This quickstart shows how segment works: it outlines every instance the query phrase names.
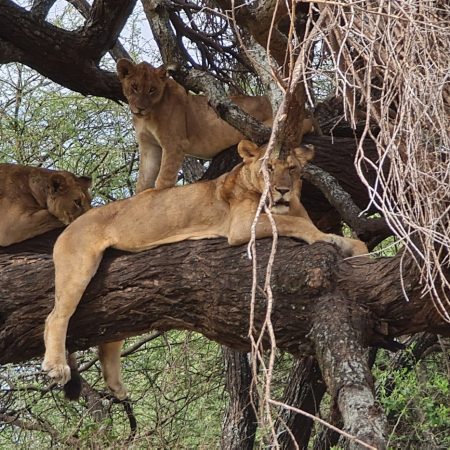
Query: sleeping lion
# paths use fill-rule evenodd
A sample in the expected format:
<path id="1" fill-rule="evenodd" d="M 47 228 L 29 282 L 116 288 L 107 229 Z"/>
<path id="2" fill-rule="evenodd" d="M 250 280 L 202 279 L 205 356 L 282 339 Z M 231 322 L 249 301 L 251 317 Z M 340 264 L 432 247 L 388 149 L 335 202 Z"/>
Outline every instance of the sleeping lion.
<path id="1" fill-rule="evenodd" d="M 105 250 L 110 247 L 131 252 L 139 252 L 174 242 L 222 237 L 227 238 L 230 245 L 239 245 L 249 242 L 252 225 L 264 185 L 261 169 L 261 157 L 265 150 L 246 140 L 239 142 L 238 151 L 244 161 L 229 172 L 214 180 L 160 190 L 148 189 L 133 197 L 90 210 L 65 229 L 56 242 L 53 255 L 55 267 L 55 304 L 45 323 L 45 356 L 42 367 L 56 381 L 65 384 L 70 378 L 70 371 L 66 358 L 65 342 L 68 324 L 88 284 L 96 272 Z M 297 238 L 311 244 L 317 241 L 331 242 L 339 247 L 345 255 L 359 255 L 367 252 L 366 246 L 361 241 L 322 232 L 315 227 L 299 200 L 301 185 L 300 176 L 304 167 L 313 156 L 313 149 L 308 147 L 294 149 L 285 162 L 274 158 L 269 160 L 268 167 L 271 185 L 270 189 L 271 209 L 279 235 Z M 105 382 L 117 398 L 124 399 L 128 394 L 122 382 L 120 362 L 120 341 L 100 345 L 100 359 Z M 266 214 L 261 214 L 256 229 L 256 238 L 272 237 L 272 227 Z"/>
<path id="2" fill-rule="evenodd" d="M 79 177 L 69 172 L 52 170 L 15 164 L 0 164 L 0 246 L 8 246 L 61 227 L 69 224 L 91 207 L 91 198 L 88 190 L 91 185 L 91 178 L 83 176 Z"/>

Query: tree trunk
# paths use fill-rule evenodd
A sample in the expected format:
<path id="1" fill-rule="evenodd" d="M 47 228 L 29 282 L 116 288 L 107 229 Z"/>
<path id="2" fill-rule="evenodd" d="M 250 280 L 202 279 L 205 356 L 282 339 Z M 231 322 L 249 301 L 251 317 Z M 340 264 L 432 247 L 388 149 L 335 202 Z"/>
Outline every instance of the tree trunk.
<path id="1" fill-rule="evenodd" d="M 311 355 L 295 360 L 287 383 L 283 397 L 283 402 L 294 407 L 314 415 L 318 412 L 322 398 L 326 391 L 326 387 L 322 377 L 319 365 L 316 359 Z M 280 415 L 277 421 L 276 427 L 280 448 L 285 450 L 296 449 L 295 443 L 301 449 L 307 449 L 312 430 L 314 424 L 312 419 L 301 414 L 290 410 L 285 409 L 280 411 Z"/>
<path id="2" fill-rule="evenodd" d="M 240 352 L 223 347 L 223 355 L 225 363 L 225 383 L 226 389 L 229 395 L 229 401 L 222 429 L 221 444 L 221 450 L 253 450 L 255 435 L 257 427 L 257 422 L 255 409 L 257 406 L 252 403 L 251 392 L 252 376 L 252 372 L 248 353 Z"/>

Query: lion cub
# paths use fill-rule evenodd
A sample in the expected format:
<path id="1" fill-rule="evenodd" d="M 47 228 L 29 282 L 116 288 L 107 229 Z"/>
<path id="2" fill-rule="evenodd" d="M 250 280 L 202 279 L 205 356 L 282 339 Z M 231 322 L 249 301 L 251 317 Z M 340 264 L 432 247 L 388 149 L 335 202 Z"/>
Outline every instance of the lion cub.
<path id="1" fill-rule="evenodd" d="M 225 237 L 230 245 L 238 245 L 249 242 L 252 225 L 265 184 L 261 170 L 261 159 L 265 150 L 248 141 L 241 141 L 237 149 L 244 161 L 227 173 L 216 179 L 162 190 L 148 189 L 133 197 L 90 210 L 67 228 L 59 237 L 55 245 L 53 255 L 55 267 L 55 307 L 47 318 L 45 328 L 45 356 L 42 367 L 56 382 L 67 383 L 72 375 L 66 359 L 65 344 L 68 323 L 101 261 L 105 250 L 110 247 L 127 251 L 138 252 L 180 241 Z M 299 197 L 302 185 L 301 176 L 304 167 L 313 156 L 313 148 L 302 147 L 293 150 L 285 162 L 272 157 L 268 163 L 270 183 L 269 193 L 271 209 L 279 235 L 298 238 L 310 244 L 319 241 L 331 242 L 337 246 L 347 255 L 359 255 L 368 252 L 365 244 L 361 241 L 321 232 L 311 221 L 301 203 Z M 123 399 L 127 394 L 120 374 L 120 342 L 101 344 L 100 358 L 103 374 L 107 384 L 117 397 Z M 266 214 L 260 214 L 256 228 L 256 238 L 272 237 L 272 225 Z"/>
<path id="2" fill-rule="evenodd" d="M 132 116 L 140 153 L 140 161 L 137 185 L 137 193 L 152 186 L 161 189 L 176 185 L 178 173 L 185 155 L 189 155 L 203 159 L 211 159 L 221 151 L 239 142 L 245 136 L 221 119 L 209 105 L 206 96 L 187 93 L 184 88 L 174 80 L 169 78 L 164 67 L 155 68 L 145 62 L 135 64 L 127 59 L 120 59 L 117 64 L 117 73 L 122 85 L 123 92 L 128 101 Z M 268 126 L 272 126 L 272 111 L 270 103 L 265 96 L 233 96 L 231 100 L 248 113 Z"/>
<path id="3" fill-rule="evenodd" d="M 0 246 L 7 246 L 33 237 L 70 223 L 91 207 L 91 198 L 89 192 L 91 184 L 91 178 L 83 176 L 78 177 L 69 172 L 52 170 L 15 164 L 0 164 Z"/>

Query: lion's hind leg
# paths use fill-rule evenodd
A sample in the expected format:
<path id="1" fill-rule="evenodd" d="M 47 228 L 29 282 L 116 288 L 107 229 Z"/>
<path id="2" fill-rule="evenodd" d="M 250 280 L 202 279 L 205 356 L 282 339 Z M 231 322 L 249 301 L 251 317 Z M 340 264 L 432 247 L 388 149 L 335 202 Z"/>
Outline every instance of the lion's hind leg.
<path id="1" fill-rule="evenodd" d="M 99 357 L 102 369 L 102 373 L 106 384 L 116 398 L 123 401 L 128 395 L 127 391 L 123 383 L 121 372 L 121 362 L 120 360 L 123 341 L 115 341 L 117 342 L 104 343 L 99 346 Z"/>

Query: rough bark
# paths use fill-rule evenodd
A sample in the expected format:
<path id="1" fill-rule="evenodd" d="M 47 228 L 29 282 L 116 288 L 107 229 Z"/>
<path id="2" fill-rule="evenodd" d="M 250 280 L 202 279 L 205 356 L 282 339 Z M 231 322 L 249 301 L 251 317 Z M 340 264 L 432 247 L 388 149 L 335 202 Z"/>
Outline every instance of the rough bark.
<path id="1" fill-rule="evenodd" d="M 253 448 L 257 426 L 257 420 L 255 410 L 256 405 L 252 404 L 251 394 L 252 372 L 249 360 L 249 354 L 232 350 L 223 346 L 223 354 L 225 365 L 225 383 L 226 389 L 229 395 L 229 400 L 222 429 L 221 444 L 221 449 L 226 450 L 252 450 Z"/>
<path id="2" fill-rule="evenodd" d="M 9 0 L 3 0 L 0 4 L 0 64 L 14 61 L 23 63 L 59 84 L 85 95 L 90 94 L 118 100 L 124 99 L 119 81 L 115 73 L 105 71 L 99 68 L 99 63 L 102 56 L 113 47 L 137 0 L 97 0 L 93 5 L 83 27 L 77 31 L 67 31 L 40 19 L 34 13 L 18 6 Z"/>
<path id="3" fill-rule="evenodd" d="M 108 250 L 98 272 L 90 284 L 69 327 L 68 344 L 72 350 L 84 349 L 104 341 L 119 339 L 149 330 L 187 329 L 199 331 L 211 339 L 237 350 L 248 351 L 248 305 L 251 289 L 251 262 L 247 259 L 245 246 L 229 247 L 225 239 L 181 242 L 134 255 Z M 363 329 L 364 345 L 389 345 L 389 338 L 422 331 L 450 335 L 450 325 L 444 322 L 426 298 L 422 298 L 416 268 L 407 255 L 403 261 L 403 284 L 399 278 L 400 257 L 379 259 L 357 258 L 343 261 L 332 244 L 319 243 L 309 246 L 287 238 L 281 238 L 274 266 L 273 287 L 276 300 L 273 322 L 279 348 L 298 355 L 311 351 L 312 320 L 318 313 L 317 301 L 327 293 L 339 291 L 345 307 L 351 312 L 363 310 L 366 316 L 354 325 Z M 51 234 L 0 250 L 0 293 L 2 300 L 0 307 L 0 363 L 18 362 L 43 354 L 42 334 L 44 321 L 53 304 L 53 266 L 51 256 L 52 241 Z M 261 265 L 260 278 L 264 275 L 264 260 L 270 246 L 270 239 L 258 241 Z M 258 322 L 265 313 L 264 298 L 258 297 L 255 316 Z M 410 299 L 405 301 L 403 288 Z"/>
<path id="4" fill-rule="evenodd" d="M 326 386 L 322 378 L 320 368 L 316 359 L 312 355 L 295 360 L 287 383 L 283 397 L 283 402 L 294 407 L 314 415 L 318 412 L 322 398 L 326 391 Z M 287 409 L 280 410 L 280 416 L 277 420 L 276 427 L 280 448 L 286 450 L 296 448 L 295 444 L 301 449 L 307 449 L 313 426 L 313 420 L 303 415 Z"/>
<path id="5" fill-rule="evenodd" d="M 335 292 L 331 295 L 323 295 L 316 304 L 312 334 L 315 345 L 316 354 L 326 383 L 332 397 L 337 403 L 342 416 L 345 430 L 362 441 L 380 450 L 386 449 L 387 439 L 386 421 L 382 410 L 375 402 L 372 377 L 369 367 L 367 350 L 364 346 L 366 339 L 364 327 L 367 322 L 367 311 L 358 307 L 348 308 L 346 299 Z M 361 449 L 360 445 L 351 440 L 348 449 Z"/>

